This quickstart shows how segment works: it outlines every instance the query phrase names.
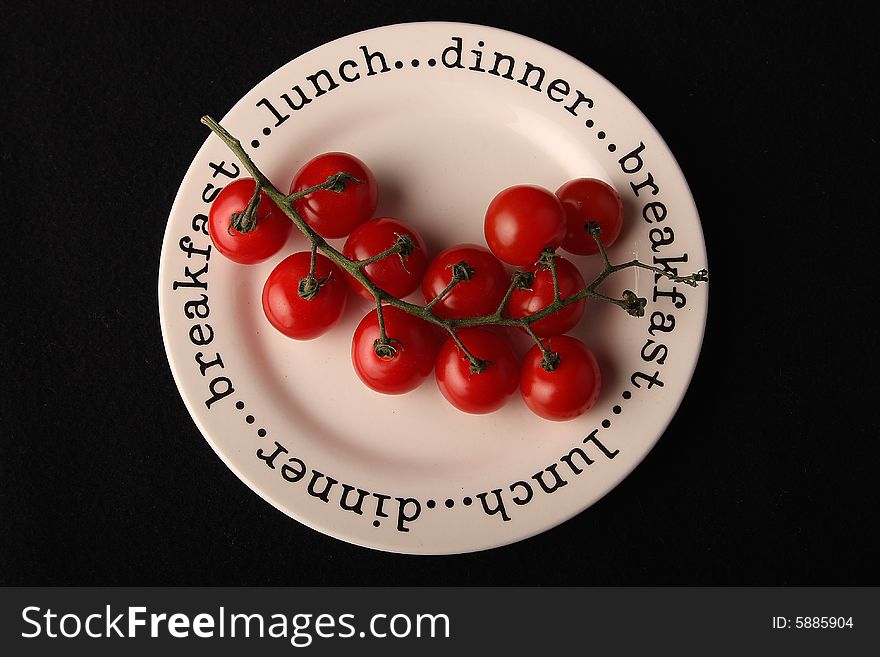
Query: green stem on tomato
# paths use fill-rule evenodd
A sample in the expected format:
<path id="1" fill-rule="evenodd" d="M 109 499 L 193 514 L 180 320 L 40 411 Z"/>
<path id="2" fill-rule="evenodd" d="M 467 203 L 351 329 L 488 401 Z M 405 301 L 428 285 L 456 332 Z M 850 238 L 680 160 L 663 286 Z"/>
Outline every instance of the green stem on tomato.
<path id="1" fill-rule="evenodd" d="M 551 251 L 546 253 L 546 265 L 550 271 L 552 280 L 554 297 L 554 302 L 559 302 L 561 296 L 558 275 L 555 252 Z"/>
<path id="2" fill-rule="evenodd" d="M 436 305 L 444 299 L 461 280 L 457 278 L 453 277 L 443 290 L 438 294 L 429 302 L 425 305 L 425 309 L 429 311 L 433 309 Z"/>
<path id="3" fill-rule="evenodd" d="M 530 325 L 526 325 L 525 329 L 528 334 L 535 342 L 542 353 L 542 359 L 541 364 L 544 369 L 549 372 L 554 371 L 558 367 L 560 360 L 559 354 L 553 351 L 547 346 L 543 342 L 535 333 Z"/>
<path id="4" fill-rule="evenodd" d="M 298 283 L 298 295 L 308 302 L 316 296 L 322 286 L 328 282 L 332 273 L 325 278 L 317 279 L 315 275 L 317 256 L 317 250 L 318 246 L 316 242 L 311 242 L 310 264 L 309 271 L 306 277 L 303 277 Z"/>
<path id="5" fill-rule="evenodd" d="M 585 225 L 585 229 L 591 236 L 597 244 L 601 256 L 606 269 L 610 268 L 611 266 L 605 247 L 600 237 L 601 229 L 600 225 L 594 221 L 590 221 Z"/>
<path id="6" fill-rule="evenodd" d="M 399 341 L 388 337 L 386 330 L 383 307 L 380 299 L 377 296 L 376 301 L 377 319 L 379 331 L 379 338 L 373 342 L 373 346 L 375 353 L 381 358 L 389 359 L 393 357 L 398 349 L 392 344 Z"/>
<path id="7" fill-rule="evenodd" d="M 286 198 L 291 202 L 315 192 L 325 190 L 339 193 L 343 191 L 348 182 L 354 182 L 360 184 L 366 183 L 345 172 L 339 172 L 332 175 L 322 183 L 313 186 L 288 195 Z"/>
<path id="8" fill-rule="evenodd" d="M 362 268 L 368 265 L 381 260 L 391 255 L 398 255 L 405 270 L 405 259 L 417 246 L 413 240 L 407 235 L 396 234 L 396 240 L 393 246 L 373 256 L 361 260 L 353 261 L 358 268 Z"/>
<path id="9" fill-rule="evenodd" d="M 311 243 L 310 264 L 308 278 L 314 279 L 317 257 L 317 245 L 316 241 Z"/>
<path id="10" fill-rule="evenodd" d="M 533 279 L 533 275 L 529 272 L 518 270 L 511 276 L 511 282 L 504 296 L 498 306 L 494 314 L 498 319 L 503 319 L 503 312 L 515 290 L 519 289 L 523 290 L 532 284 Z"/>
<path id="11" fill-rule="evenodd" d="M 465 260 L 447 267 L 452 269 L 452 275 L 450 281 L 440 293 L 435 296 L 436 297 L 426 304 L 425 309 L 430 311 L 436 305 L 444 299 L 460 282 L 470 280 L 474 273 L 473 269 Z"/>
<path id="12" fill-rule="evenodd" d="M 469 361 L 470 374 L 478 374 L 494 364 L 493 362 L 477 357 L 464 345 L 454 328 L 448 326 L 446 330 L 450 333 L 451 337 L 463 354 L 465 358 Z"/>
<path id="13" fill-rule="evenodd" d="M 257 183 L 251 198 L 243 211 L 239 213 L 233 213 L 230 218 L 230 222 L 227 228 L 227 233 L 232 236 L 232 230 L 245 234 L 256 228 L 258 220 L 257 214 L 260 201 L 260 195 L 261 187 Z"/>

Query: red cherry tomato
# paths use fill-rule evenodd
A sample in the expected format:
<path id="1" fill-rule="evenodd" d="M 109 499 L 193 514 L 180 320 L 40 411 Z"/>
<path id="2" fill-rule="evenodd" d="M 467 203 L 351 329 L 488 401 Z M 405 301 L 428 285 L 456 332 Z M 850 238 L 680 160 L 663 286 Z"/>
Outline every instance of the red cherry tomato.
<path id="1" fill-rule="evenodd" d="M 588 178 L 580 178 L 565 183 L 555 193 L 561 201 L 565 211 L 567 226 L 566 236 L 561 247 L 568 252 L 580 255 L 598 254 L 599 250 L 594 238 L 585 230 L 585 225 L 591 221 L 597 222 L 601 228 L 600 239 L 605 247 L 611 246 L 617 239 L 621 231 L 623 220 L 623 206 L 621 198 L 613 187 L 601 180 Z"/>
<path id="2" fill-rule="evenodd" d="M 546 371 L 542 365 L 543 355 L 537 344 L 529 350 L 525 357 L 520 377 L 520 391 L 527 406 L 536 414 L 545 419 L 556 421 L 570 420 L 582 414 L 594 405 L 600 392 L 601 377 L 597 361 L 591 350 L 580 341 L 569 336 L 558 336 L 544 340 L 543 344 L 557 354 L 559 358 L 556 370 Z"/>
<path id="3" fill-rule="evenodd" d="M 394 352 L 390 357 L 378 356 L 373 344 L 380 338 L 377 310 L 373 310 L 362 319 L 353 335 L 351 356 L 355 371 L 363 383 L 375 391 L 386 394 L 402 394 L 415 389 L 428 377 L 433 369 L 439 344 L 430 324 L 415 316 L 390 306 L 383 306 L 383 315 L 387 338 L 391 339 Z"/>
<path id="4" fill-rule="evenodd" d="M 469 278 L 458 283 L 431 309 L 440 318 L 461 318 L 481 316 L 495 312 L 502 300 L 510 284 L 510 279 L 500 261 L 487 249 L 478 245 L 464 244 L 449 248 L 437 255 L 428 267 L 422 282 L 422 292 L 426 302 L 430 302 L 438 296 L 453 279 L 453 267 L 463 262 L 467 263 Z"/>
<path id="5" fill-rule="evenodd" d="M 348 291 L 343 279 L 341 270 L 331 261 L 321 254 L 317 254 L 314 278 L 319 282 L 324 281 L 316 293 L 308 300 L 299 294 L 301 282 L 309 273 L 311 257 L 310 252 L 299 252 L 291 255 L 280 262 L 269 275 L 262 292 L 262 306 L 267 319 L 278 330 L 289 337 L 299 340 L 308 340 L 320 336 L 337 322 L 345 309 Z"/>
<path id="6" fill-rule="evenodd" d="M 216 249 L 226 257 L 239 264 L 254 264 L 264 261 L 279 251 L 285 243 L 292 227 L 292 222 L 268 196 L 261 190 L 259 203 L 257 207 L 257 226 L 244 234 L 230 227 L 233 213 L 240 214 L 246 208 L 254 193 L 256 182 L 250 178 L 242 178 L 229 183 L 218 193 L 209 210 L 209 234 Z"/>
<path id="7" fill-rule="evenodd" d="M 435 374 L 440 392 L 453 406 L 467 413 L 478 414 L 492 413 L 502 407 L 516 391 L 519 373 L 518 362 L 512 349 L 506 341 L 497 334 L 482 328 L 460 329 L 456 334 L 468 350 L 476 357 L 493 363 L 480 372 L 471 372 L 470 361 L 451 337 L 441 347 L 437 358 Z"/>
<path id="8" fill-rule="evenodd" d="M 551 270 L 547 267 L 539 264 L 525 269 L 535 275 L 530 289 L 526 290 L 515 289 L 507 305 L 507 314 L 513 318 L 521 318 L 544 309 L 554 301 L 554 289 Z M 540 337 L 563 334 L 572 329 L 580 320 L 583 315 L 585 303 L 583 299 L 566 306 L 552 314 L 531 324 L 532 330 Z M 577 267 L 570 261 L 561 257 L 555 257 L 560 294 L 560 298 L 570 297 L 585 288 L 585 282 Z"/>
<path id="9" fill-rule="evenodd" d="M 537 263 L 543 249 L 555 249 L 561 245 L 566 233 L 565 215 L 559 199 L 552 193 L 542 187 L 531 185 L 516 185 L 497 194 L 488 207 L 484 225 L 485 238 L 489 247 L 496 256 L 509 264 L 523 267 Z"/>
<path id="10" fill-rule="evenodd" d="M 290 187 L 290 193 L 296 193 L 325 182 L 329 176 L 341 172 L 348 173 L 362 183 L 351 180 L 346 183 L 344 191 L 318 190 L 295 201 L 294 207 L 303 219 L 321 236 L 327 238 L 339 238 L 347 236 L 358 226 L 371 218 L 378 204 L 378 187 L 374 175 L 361 160 L 347 153 L 332 152 L 319 155 L 308 162 L 296 173 Z"/>
<path id="11" fill-rule="evenodd" d="M 344 255 L 353 260 L 363 260 L 376 255 L 394 246 L 400 234 L 411 238 L 415 246 L 411 253 L 401 258 L 396 253 L 363 267 L 363 271 L 373 283 L 395 297 L 400 298 L 406 297 L 418 288 L 427 266 L 427 250 L 424 242 L 415 229 L 398 220 L 390 218 L 375 218 L 361 225 L 349 236 L 343 248 Z M 351 276 L 345 277 L 354 290 L 366 299 L 373 300 L 372 296 L 363 285 Z"/>

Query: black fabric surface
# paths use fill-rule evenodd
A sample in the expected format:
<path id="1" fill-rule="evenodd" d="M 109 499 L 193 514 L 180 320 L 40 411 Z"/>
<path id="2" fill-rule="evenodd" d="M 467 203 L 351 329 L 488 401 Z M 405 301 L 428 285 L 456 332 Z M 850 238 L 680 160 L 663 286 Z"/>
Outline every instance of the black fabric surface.
<path id="1" fill-rule="evenodd" d="M 80 3 L 4 3 L 2 180 L 3 184 L 0 446 L 0 585 L 16 584 L 622 584 L 878 584 L 877 511 L 876 327 L 871 318 L 876 268 L 870 261 L 877 225 L 877 48 L 867 3 L 766 9 L 762 3 L 628 3 L 320 2 Z M 484 553 L 447 557 L 398 556 L 355 547 L 307 529 L 266 504 L 231 473 L 201 437 L 176 390 L 161 342 L 155 287 L 161 242 L 174 193 L 207 132 L 197 121 L 204 114 L 222 116 L 251 86 L 294 57 L 333 38 L 378 25 L 417 20 L 453 20 L 498 26 L 542 40 L 586 62 L 627 94 L 664 136 L 689 181 L 704 224 L 712 278 L 709 322 L 702 357 L 685 401 L 657 448 L 616 490 L 580 516 L 535 538 Z"/>

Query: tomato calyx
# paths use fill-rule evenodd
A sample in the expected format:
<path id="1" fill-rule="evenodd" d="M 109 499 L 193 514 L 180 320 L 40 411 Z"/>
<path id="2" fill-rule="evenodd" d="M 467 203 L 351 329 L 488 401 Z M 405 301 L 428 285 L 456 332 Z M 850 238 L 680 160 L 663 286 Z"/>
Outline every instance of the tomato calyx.
<path id="1" fill-rule="evenodd" d="M 475 273 L 475 270 L 465 261 L 460 261 L 460 262 L 446 266 L 452 271 L 452 281 L 455 283 L 471 280 Z"/>
<path id="2" fill-rule="evenodd" d="M 560 355 L 556 352 L 553 351 L 548 348 L 544 348 L 541 363 L 541 367 L 548 372 L 552 372 L 556 370 L 560 363 Z"/>
<path id="3" fill-rule="evenodd" d="M 584 230 L 594 241 L 598 252 L 607 266 L 610 265 L 605 245 L 600 237 L 603 230 L 601 225 L 597 221 L 589 220 L 584 225 Z"/>
<path id="4" fill-rule="evenodd" d="M 527 291 L 531 290 L 534 283 L 535 277 L 534 272 L 522 270 L 516 270 L 512 277 L 512 287 L 521 291 Z"/>
<path id="5" fill-rule="evenodd" d="M 399 258 L 402 267 L 407 273 L 411 273 L 406 266 L 406 259 L 414 253 L 420 247 L 416 241 L 410 236 L 402 233 L 394 232 L 395 240 L 394 244 L 387 249 L 367 258 L 355 261 L 355 267 L 362 268 L 396 254 Z"/>
<path id="6" fill-rule="evenodd" d="M 544 249 L 541 254 L 536 264 L 544 268 L 550 269 L 554 266 L 557 255 L 554 249 Z"/>
<path id="7" fill-rule="evenodd" d="M 331 280 L 332 274 L 322 278 L 317 278 L 312 275 L 308 275 L 299 280 L 297 290 L 297 294 L 303 299 L 307 301 L 311 300 L 317 295 L 321 288 Z"/>
<path id="8" fill-rule="evenodd" d="M 401 259 L 402 263 L 404 258 L 412 254 L 418 246 L 412 238 L 408 235 L 397 233 L 395 231 L 396 241 L 392 248 L 396 248 L 397 252 Z"/>
<path id="9" fill-rule="evenodd" d="M 373 349 L 378 357 L 387 360 L 393 359 L 398 351 L 398 347 L 394 347 L 394 343 L 402 345 L 400 341 L 386 336 L 385 338 L 377 338 L 373 343 Z"/>
<path id="10" fill-rule="evenodd" d="M 394 232 L 396 239 L 395 243 L 391 248 L 397 254 L 404 271 L 411 273 L 406 265 L 406 260 L 415 250 L 419 248 L 415 241 L 408 235 Z"/>
<path id="11" fill-rule="evenodd" d="M 372 346 L 375 353 L 381 360 L 390 360 L 394 358 L 398 351 L 398 347 L 393 344 L 403 346 L 401 341 L 394 338 L 389 337 L 386 330 L 386 325 L 383 306 L 381 303 L 377 303 L 376 308 L 378 331 L 379 335 L 374 341 Z"/>
<path id="12" fill-rule="evenodd" d="M 327 178 L 324 189 L 337 193 L 341 193 L 345 191 L 346 187 L 349 182 L 354 182 L 358 184 L 366 184 L 365 182 L 346 172 L 339 172 L 333 174 Z"/>
<path id="13" fill-rule="evenodd" d="M 556 256 L 555 249 L 544 249 L 542 252 L 537 264 L 541 268 L 549 270 L 551 273 L 553 288 L 553 299 L 554 303 L 558 303 L 561 297 L 560 290 L 559 279 L 557 269 Z"/>
<path id="14" fill-rule="evenodd" d="M 477 375 L 480 374 L 496 363 L 485 359 L 477 358 L 471 358 L 469 361 L 469 376 Z"/>
<path id="15" fill-rule="evenodd" d="M 460 336 L 454 331 L 450 332 L 451 339 L 457 347 L 462 360 L 468 361 L 468 379 L 475 375 L 478 375 L 484 372 L 489 368 L 495 365 L 493 361 L 475 356 L 462 340 Z"/>
<path id="16" fill-rule="evenodd" d="M 333 274 L 332 270 L 324 277 L 315 277 L 318 252 L 318 242 L 314 241 L 311 246 L 309 271 L 306 276 L 300 279 L 297 288 L 297 293 L 299 297 L 307 301 L 311 301 L 316 296 L 323 286 L 327 284 L 331 279 Z"/>
<path id="17" fill-rule="evenodd" d="M 632 291 L 628 289 L 622 293 L 623 308 L 627 313 L 634 317 L 644 317 L 647 299 L 643 297 L 639 297 Z"/>
<path id="18" fill-rule="evenodd" d="M 258 183 L 251 198 L 245 208 L 239 213 L 232 213 L 230 217 L 230 222 L 227 228 L 227 233 L 231 236 L 233 235 L 232 230 L 242 234 L 246 234 L 256 228 L 258 220 L 257 213 L 261 197 L 261 187 Z"/>
<path id="19" fill-rule="evenodd" d="M 434 298 L 429 300 L 425 308 L 430 311 L 447 297 L 459 283 L 472 280 L 476 272 L 475 268 L 471 266 L 468 262 L 462 260 L 456 263 L 451 263 L 445 266 L 445 269 L 451 271 L 451 277 L 449 282 Z"/>
<path id="20" fill-rule="evenodd" d="M 333 192 L 338 194 L 344 192 L 349 182 L 354 182 L 358 184 L 367 184 L 366 182 L 345 171 L 340 171 L 330 175 L 321 183 L 290 194 L 285 198 L 291 202 L 318 191 L 324 190 Z"/>

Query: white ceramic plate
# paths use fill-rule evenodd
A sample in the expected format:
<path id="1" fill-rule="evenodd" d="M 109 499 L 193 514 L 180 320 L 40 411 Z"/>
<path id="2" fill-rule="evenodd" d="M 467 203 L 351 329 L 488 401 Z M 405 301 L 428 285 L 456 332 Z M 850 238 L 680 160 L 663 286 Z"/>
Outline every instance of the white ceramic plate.
<path id="1" fill-rule="evenodd" d="M 654 281 L 652 273 L 631 269 L 619 273 L 601 288 L 610 295 L 628 288 L 649 299 L 646 317 L 636 320 L 614 306 L 591 302 L 576 334 L 596 351 L 603 373 L 603 391 L 595 408 L 574 422 L 552 423 L 533 416 L 519 398 L 495 414 L 471 417 L 447 405 L 432 379 L 408 396 L 382 396 L 362 386 L 353 371 L 349 356 L 352 331 L 369 306 L 354 300 L 336 328 L 314 342 L 293 342 L 272 329 L 261 312 L 260 287 L 275 263 L 308 245 L 296 230 L 280 254 L 257 266 L 236 266 L 212 250 L 209 258 L 185 250 L 207 249 L 210 241 L 202 229 L 209 199 L 237 168 L 228 148 L 212 135 L 199 151 L 180 188 L 168 221 L 160 264 L 159 306 L 168 358 L 182 396 L 200 430 L 225 463 L 258 494 L 291 517 L 326 534 L 364 546 L 402 553 L 453 553 L 480 550 L 513 542 L 546 530 L 586 509 L 620 482 L 644 457 L 666 428 L 686 391 L 699 353 L 707 310 L 707 289 Z M 535 183 L 551 189 L 574 177 L 600 177 L 618 188 L 627 207 L 625 231 L 610 251 L 613 260 L 671 258 L 683 275 L 707 265 L 699 217 L 682 173 L 659 135 L 634 105 L 608 82 L 578 60 L 530 38 L 484 26 L 450 23 L 413 23 L 373 29 L 326 44 L 285 65 L 249 91 L 222 120 L 279 188 L 286 189 L 295 170 L 316 154 L 337 149 L 354 153 L 371 166 L 380 184 L 379 213 L 410 221 L 424 236 L 432 253 L 458 242 L 482 242 L 483 213 L 494 194 L 513 183 Z M 595 259 L 573 258 L 589 281 L 600 268 Z M 682 297 L 662 296 L 674 288 Z"/>

